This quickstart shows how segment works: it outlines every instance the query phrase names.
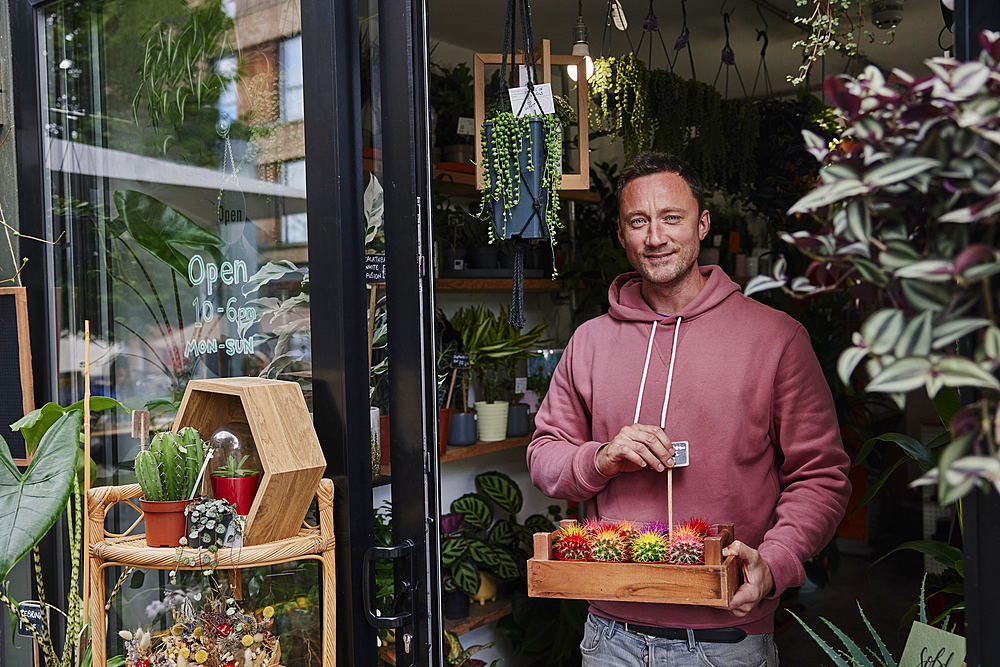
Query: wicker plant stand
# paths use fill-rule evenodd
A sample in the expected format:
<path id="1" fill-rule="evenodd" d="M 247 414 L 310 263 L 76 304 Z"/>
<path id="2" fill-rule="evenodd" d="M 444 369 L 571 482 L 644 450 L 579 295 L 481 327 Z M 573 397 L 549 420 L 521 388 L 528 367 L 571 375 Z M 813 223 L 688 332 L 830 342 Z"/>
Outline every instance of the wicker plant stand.
<path id="1" fill-rule="evenodd" d="M 108 508 L 115 503 L 124 502 L 141 512 L 133 500 L 142 495 L 138 483 L 133 485 L 100 487 L 89 490 L 87 498 L 90 529 L 88 549 L 90 556 L 90 621 L 92 644 L 93 667 L 106 667 L 107 651 L 106 596 L 105 569 L 110 566 L 130 566 L 142 569 L 172 570 L 178 565 L 173 559 L 177 552 L 175 548 L 152 548 L 146 546 L 144 534 L 130 534 L 139 525 L 139 519 L 123 534 L 109 533 L 104 526 Z M 320 521 L 319 527 L 304 527 L 293 537 L 258 545 L 219 549 L 217 568 L 231 570 L 231 582 L 239 580 L 238 574 L 241 569 L 282 563 L 295 560 L 312 559 L 321 561 L 323 589 L 323 667 L 334 667 L 336 659 L 336 589 L 333 511 L 334 486 L 330 479 L 322 479 L 315 494 L 318 502 Z M 185 570 L 202 569 L 194 567 L 180 567 Z"/>

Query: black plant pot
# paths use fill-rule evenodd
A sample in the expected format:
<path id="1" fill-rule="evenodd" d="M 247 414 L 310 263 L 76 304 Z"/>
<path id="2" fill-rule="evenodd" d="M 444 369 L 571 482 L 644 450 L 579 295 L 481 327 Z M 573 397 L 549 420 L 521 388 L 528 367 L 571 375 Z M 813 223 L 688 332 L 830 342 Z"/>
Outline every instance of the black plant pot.
<path id="1" fill-rule="evenodd" d="M 439 268 L 443 271 L 447 272 L 465 270 L 466 249 L 453 249 L 447 248 L 442 251 L 442 262 Z"/>
<path id="2" fill-rule="evenodd" d="M 522 437 L 528 435 L 530 431 L 529 407 L 527 404 L 518 403 L 510 405 L 508 410 L 507 433 L 507 438 L 516 437 Z"/>
<path id="3" fill-rule="evenodd" d="M 468 249 L 466 257 L 466 267 L 472 269 L 496 269 L 498 264 L 499 248 L 496 246 L 482 246 Z"/>
<path id="4" fill-rule="evenodd" d="M 544 223 L 548 202 L 548 192 L 541 186 L 546 156 L 543 121 L 539 119 L 530 119 L 529 124 L 530 137 L 525 137 L 521 142 L 522 149 L 518 156 L 519 163 L 518 167 L 519 173 L 516 181 L 518 189 L 518 204 L 505 212 L 507 204 L 504 198 L 494 204 L 492 213 L 494 230 L 497 237 L 504 240 L 516 237 L 524 239 L 541 238 L 548 238 L 548 231 Z M 490 183 L 497 184 L 497 178 L 493 141 L 493 121 L 487 121 L 484 125 L 486 129 L 486 154 L 490 175 Z M 541 203 L 541 209 L 536 213 L 533 203 L 536 199 Z M 529 162 L 533 165 L 533 169 L 528 169 Z"/>
<path id="5" fill-rule="evenodd" d="M 449 620 L 459 620 L 467 618 L 470 612 L 470 600 L 468 595 L 461 591 L 446 591 L 443 596 L 443 605 L 445 618 Z"/>
<path id="6" fill-rule="evenodd" d="M 451 421 L 449 427 L 448 444 L 452 446 L 468 446 L 476 443 L 478 437 L 477 426 L 477 414 L 474 412 L 456 412 L 451 414 Z"/>

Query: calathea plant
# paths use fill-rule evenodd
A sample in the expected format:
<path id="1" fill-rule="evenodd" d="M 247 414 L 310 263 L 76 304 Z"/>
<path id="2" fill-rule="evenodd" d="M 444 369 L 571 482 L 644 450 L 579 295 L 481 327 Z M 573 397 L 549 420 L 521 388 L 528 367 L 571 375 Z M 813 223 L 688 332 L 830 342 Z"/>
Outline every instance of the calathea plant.
<path id="1" fill-rule="evenodd" d="M 1000 266 L 996 229 L 1000 207 L 1000 33 L 986 32 L 979 37 L 983 50 L 979 60 L 966 63 L 941 57 L 927 61 L 931 74 L 918 78 L 896 70 L 888 81 L 872 66 L 856 79 L 845 76 L 827 79 L 826 91 L 846 120 L 842 144 L 830 150 L 826 142 L 810 132 L 803 133 L 810 152 L 823 163 L 818 186 L 795 204 L 789 212 L 815 216 L 822 227 L 817 231 L 781 235 L 813 261 L 805 276 L 788 277 L 784 258 L 777 262 L 772 276 L 757 276 L 747 287 L 747 294 L 778 286 L 797 297 L 826 290 L 850 288 L 875 299 L 878 309 L 866 319 L 838 360 L 838 373 L 845 384 L 859 367 L 868 377 L 866 391 L 888 393 L 902 407 L 907 393 L 922 388 L 933 398 L 945 387 L 980 388 L 982 399 L 959 410 L 950 421 L 951 439 L 932 468 L 918 483 L 938 483 L 942 503 L 954 502 L 978 485 L 992 484 L 1000 491 L 1000 426 L 997 413 L 1000 363 L 1000 323 L 995 282 Z M 967 351 L 958 341 L 969 341 Z"/>
<path id="2" fill-rule="evenodd" d="M 445 590 L 460 590 L 474 596 L 480 585 L 479 570 L 487 570 L 503 581 L 511 581 L 523 575 L 529 548 L 535 532 L 551 532 L 556 528 L 545 516 L 538 514 L 527 517 L 523 525 L 517 522 L 516 515 L 523 508 L 523 495 L 517 483 L 507 475 L 496 471 L 480 473 L 475 480 L 477 492 L 465 494 L 451 503 L 450 514 L 442 517 L 444 532 L 441 551 L 442 564 L 451 577 L 444 582 Z M 494 503 L 509 516 L 497 518 Z"/>

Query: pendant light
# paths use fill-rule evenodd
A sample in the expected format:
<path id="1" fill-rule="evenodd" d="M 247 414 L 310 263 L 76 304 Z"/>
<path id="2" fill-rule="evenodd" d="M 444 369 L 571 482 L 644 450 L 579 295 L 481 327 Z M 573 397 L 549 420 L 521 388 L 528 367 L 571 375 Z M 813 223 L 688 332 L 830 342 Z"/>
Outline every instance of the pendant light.
<path id="1" fill-rule="evenodd" d="M 589 53 L 588 32 L 587 26 L 582 15 L 582 0 L 579 0 L 578 7 L 578 16 L 574 25 L 573 32 L 574 42 L 571 53 L 575 56 L 585 56 L 586 60 L 586 76 L 588 80 L 592 76 L 594 67 Z M 572 81 L 577 81 L 577 66 L 573 65 L 567 65 L 567 74 Z"/>

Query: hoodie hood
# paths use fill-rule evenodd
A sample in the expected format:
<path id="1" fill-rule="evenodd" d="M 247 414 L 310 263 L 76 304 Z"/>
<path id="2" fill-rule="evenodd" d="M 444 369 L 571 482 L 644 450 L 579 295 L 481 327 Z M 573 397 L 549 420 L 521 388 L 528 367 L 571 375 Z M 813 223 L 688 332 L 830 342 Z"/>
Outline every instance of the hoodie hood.
<path id="1" fill-rule="evenodd" d="M 676 313 L 667 318 L 653 311 L 643 298 L 641 292 L 642 278 L 638 272 L 630 272 L 619 275 L 613 282 L 609 289 L 610 316 L 614 319 L 623 322 L 660 322 L 672 320 L 678 315 L 687 322 L 715 308 L 733 294 L 740 292 L 740 287 L 729 278 L 720 267 L 711 265 L 698 268 L 708 281 L 693 300 Z"/>

